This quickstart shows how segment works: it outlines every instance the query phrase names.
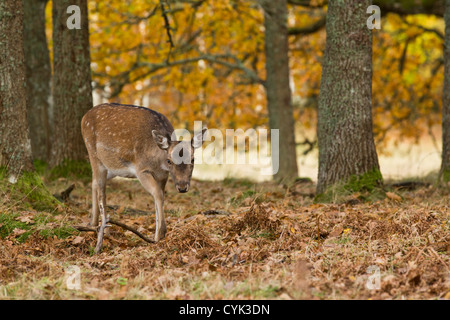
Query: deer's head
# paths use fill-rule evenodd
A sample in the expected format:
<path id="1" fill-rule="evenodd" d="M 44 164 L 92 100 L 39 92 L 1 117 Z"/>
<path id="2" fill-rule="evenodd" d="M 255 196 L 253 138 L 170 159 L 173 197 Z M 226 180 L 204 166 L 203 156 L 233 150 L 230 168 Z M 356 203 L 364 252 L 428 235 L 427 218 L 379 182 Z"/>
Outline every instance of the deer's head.
<path id="1" fill-rule="evenodd" d="M 166 159 L 163 160 L 161 167 L 164 170 L 169 171 L 171 176 L 174 181 L 176 190 L 181 193 L 185 193 L 189 190 L 194 164 L 194 150 L 201 147 L 206 136 L 207 128 L 203 128 L 202 132 L 198 133 L 189 141 L 173 141 L 169 135 L 165 135 L 153 129 L 152 133 L 153 137 L 158 147 L 166 152 Z"/>

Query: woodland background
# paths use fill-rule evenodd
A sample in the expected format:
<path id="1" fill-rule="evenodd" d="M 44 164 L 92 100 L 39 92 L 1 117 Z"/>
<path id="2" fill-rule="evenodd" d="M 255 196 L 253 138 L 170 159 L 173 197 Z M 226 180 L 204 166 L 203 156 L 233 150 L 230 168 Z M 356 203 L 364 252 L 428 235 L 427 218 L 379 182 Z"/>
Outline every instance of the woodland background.
<path id="1" fill-rule="evenodd" d="M 346 1 L 298 0 L 171 0 L 99 1 L 77 0 L 5 0 L 0 3 L 0 275 L 0 299 L 218 299 L 225 298 L 330 299 L 450 299 L 449 266 L 450 93 L 450 0 Z M 193 120 L 202 120 L 209 128 L 275 128 L 280 130 L 280 172 L 268 181 L 257 183 L 261 179 L 250 173 L 244 180 L 238 171 L 213 176 L 222 167 L 198 167 L 189 194 L 180 196 L 169 183 L 166 204 L 168 238 L 150 247 L 127 231 L 113 229 L 100 255 L 93 255 L 95 235 L 77 231 L 72 227 L 86 222 L 90 209 L 91 173 L 80 131 L 81 116 L 94 105 L 106 101 L 148 106 L 166 115 L 176 128 L 193 129 Z M 146 234 L 155 232 L 155 220 L 148 196 L 136 181 L 114 180 L 108 184 L 108 212 Z M 399 166 L 400 182 L 381 175 L 379 158 L 392 159 L 384 165 L 393 168 L 413 150 L 420 150 L 415 167 L 426 167 L 429 173 Z M 381 7 L 381 30 L 368 30 L 366 8 L 373 3 Z M 67 268 L 75 265 L 81 269 L 82 290 L 71 290 L 66 286 Z M 81 7 L 81 30 L 67 29 L 68 5 Z M 381 284 L 379 289 L 367 290 L 368 268 L 373 265 L 380 269 Z M 311 165 L 318 170 L 304 175 L 302 167 Z"/>

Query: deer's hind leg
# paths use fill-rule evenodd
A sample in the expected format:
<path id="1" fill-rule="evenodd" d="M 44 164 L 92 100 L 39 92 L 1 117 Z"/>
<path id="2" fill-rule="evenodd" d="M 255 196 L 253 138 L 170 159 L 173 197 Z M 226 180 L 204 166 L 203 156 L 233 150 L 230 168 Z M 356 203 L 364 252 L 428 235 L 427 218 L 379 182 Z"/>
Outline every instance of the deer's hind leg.
<path id="1" fill-rule="evenodd" d="M 89 225 L 94 227 L 98 226 L 100 209 L 100 203 L 105 209 L 106 205 L 106 191 L 107 169 L 96 159 L 91 159 L 92 175 L 92 212 L 91 219 Z"/>

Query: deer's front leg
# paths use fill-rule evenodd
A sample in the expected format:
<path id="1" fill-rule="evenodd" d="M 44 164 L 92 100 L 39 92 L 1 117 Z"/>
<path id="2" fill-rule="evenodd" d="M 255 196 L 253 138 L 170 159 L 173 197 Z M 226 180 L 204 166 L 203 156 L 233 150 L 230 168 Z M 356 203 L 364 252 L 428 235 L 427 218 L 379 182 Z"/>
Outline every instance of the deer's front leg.
<path id="1" fill-rule="evenodd" d="M 149 173 L 143 173 L 138 175 L 138 179 L 146 190 L 153 196 L 155 203 L 156 226 L 155 235 L 155 240 L 156 242 L 164 238 L 167 230 L 165 221 L 165 217 L 163 208 L 164 198 L 164 189 L 166 180 L 162 182 L 156 181 L 153 176 Z"/>

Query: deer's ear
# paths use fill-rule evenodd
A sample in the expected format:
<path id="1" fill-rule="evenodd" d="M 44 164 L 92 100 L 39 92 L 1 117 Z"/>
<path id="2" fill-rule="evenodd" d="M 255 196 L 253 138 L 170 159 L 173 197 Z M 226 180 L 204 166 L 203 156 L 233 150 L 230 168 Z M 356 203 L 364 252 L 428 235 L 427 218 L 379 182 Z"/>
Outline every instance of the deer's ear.
<path id="1" fill-rule="evenodd" d="M 169 144 L 168 137 L 167 137 L 164 135 L 155 130 L 152 130 L 152 135 L 154 140 L 158 146 L 160 148 L 164 150 L 165 150 L 169 148 Z"/>
<path id="2" fill-rule="evenodd" d="M 201 147 L 203 143 L 206 138 L 207 132 L 208 129 L 205 126 L 202 130 L 202 132 L 200 133 L 195 134 L 193 138 L 191 144 L 192 142 L 192 147 L 195 149 Z"/>

